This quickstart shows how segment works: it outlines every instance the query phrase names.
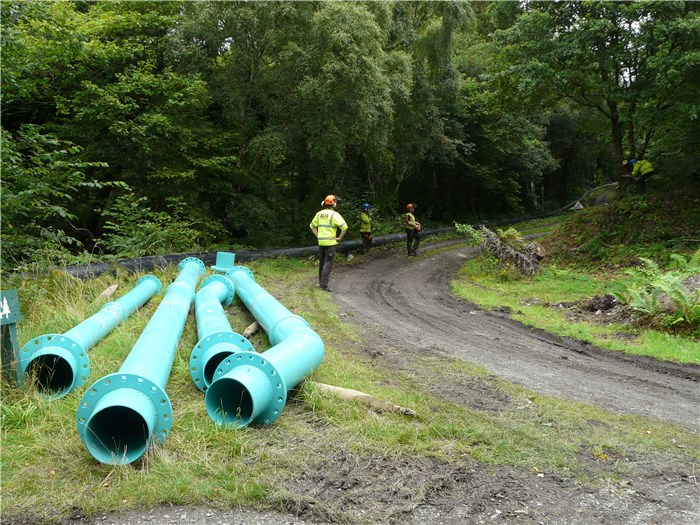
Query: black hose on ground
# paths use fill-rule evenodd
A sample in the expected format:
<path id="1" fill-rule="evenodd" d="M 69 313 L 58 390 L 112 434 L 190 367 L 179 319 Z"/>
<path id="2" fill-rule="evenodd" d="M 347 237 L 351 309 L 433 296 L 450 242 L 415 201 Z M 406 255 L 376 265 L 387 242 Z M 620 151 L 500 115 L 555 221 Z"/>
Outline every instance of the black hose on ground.
<path id="1" fill-rule="evenodd" d="M 176 265 L 183 259 L 189 257 L 196 257 L 209 267 L 216 262 L 216 252 L 189 252 L 157 256 L 149 256 L 106 263 L 90 263 L 82 265 L 67 266 L 63 269 L 71 275 L 83 279 L 91 278 L 114 270 L 118 267 L 124 268 L 131 273 L 138 272 L 150 272 L 157 268 L 162 268 L 172 265 Z M 254 250 L 228 250 L 234 252 L 238 263 L 277 257 L 292 257 L 311 256 L 316 254 L 318 250 L 317 245 L 303 247 L 289 248 L 277 248 Z M 545 218 L 573 210 L 576 203 L 585 199 L 591 193 L 608 186 L 616 186 L 617 182 L 600 186 L 587 191 L 577 200 L 557 210 L 543 214 L 527 216 L 497 221 L 488 221 L 481 224 L 489 227 L 513 224 L 530 220 Z M 372 245 L 377 246 L 403 241 L 406 233 L 398 233 L 374 237 Z M 339 245 L 338 252 L 345 253 L 358 250 L 362 247 L 361 240 L 348 240 Z M 455 226 L 425 230 L 421 232 L 422 237 L 454 231 Z"/>
<path id="2" fill-rule="evenodd" d="M 215 263 L 217 252 L 191 252 L 158 256 L 152 256 L 130 259 L 126 259 L 108 263 L 92 263 L 81 265 L 74 265 L 63 268 L 68 274 L 81 279 L 89 279 L 114 270 L 119 267 L 125 269 L 130 273 L 139 272 L 150 272 L 156 269 L 178 264 L 182 259 L 189 257 L 195 257 L 201 260 L 205 265 L 210 266 Z M 317 254 L 319 248 L 315 245 L 306 247 L 262 249 L 256 250 L 228 250 L 235 253 L 236 262 L 246 262 L 277 257 L 294 257 L 311 256 Z M 380 246 L 405 240 L 405 233 L 373 237 L 373 246 Z M 341 243 L 338 248 L 338 252 L 345 253 L 362 249 L 362 240 L 349 240 Z M 455 230 L 453 226 L 421 231 L 423 236 L 435 235 Z"/>

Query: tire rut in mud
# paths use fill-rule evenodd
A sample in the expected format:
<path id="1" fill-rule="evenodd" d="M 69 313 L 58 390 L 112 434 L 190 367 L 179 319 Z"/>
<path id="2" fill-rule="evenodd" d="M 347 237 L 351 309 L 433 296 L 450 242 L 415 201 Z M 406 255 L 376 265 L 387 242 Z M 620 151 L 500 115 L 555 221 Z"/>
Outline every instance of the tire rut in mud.
<path id="1" fill-rule="evenodd" d="M 476 255 L 476 250 L 454 241 L 431 244 L 421 257 L 409 258 L 397 249 L 377 251 L 358 264 L 339 266 L 334 277 L 335 302 L 359 323 L 371 341 L 372 333 L 381 335 L 382 344 L 387 341 L 404 352 L 429 352 L 461 359 L 484 367 L 493 374 L 543 394 L 585 402 L 618 413 L 641 415 L 677 423 L 697 432 L 700 428 L 698 408 L 700 404 L 700 366 L 670 363 L 598 349 L 588 344 L 552 335 L 540 330 L 528 328 L 504 315 L 487 311 L 453 296 L 450 283 L 454 274 L 467 259 Z"/>

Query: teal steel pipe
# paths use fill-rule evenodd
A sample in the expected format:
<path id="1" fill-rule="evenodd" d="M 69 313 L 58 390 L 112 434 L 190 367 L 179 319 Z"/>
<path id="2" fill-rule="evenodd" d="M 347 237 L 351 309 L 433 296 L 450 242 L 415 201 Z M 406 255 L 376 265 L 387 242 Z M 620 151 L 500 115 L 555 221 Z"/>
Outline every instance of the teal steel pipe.
<path id="1" fill-rule="evenodd" d="M 233 331 L 227 317 L 223 307 L 230 305 L 234 297 L 234 286 L 231 280 L 222 275 L 212 275 L 205 279 L 195 297 L 195 311 L 199 340 L 190 354 L 190 374 L 194 383 L 201 391 L 206 392 L 213 380 L 214 373 L 224 359 L 239 351 L 254 351 L 252 344 L 243 336 Z"/>
<path id="2" fill-rule="evenodd" d="M 205 406 L 210 417 L 219 425 L 237 428 L 242 428 L 252 423 L 268 425 L 278 418 L 286 403 L 288 390 L 296 386 L 320 364 L 325 354 L 325 346 L 319 335 L 310 328 L 305 319 L 293 314 L 254 281 L 254 275 L 245 267 L 236 266 L 227 272 L 227 276 L 232 280 L 237 294 L 266 332 L 273 346 L 262 354 L 244 351 L 233 354 L 222 361 L 205 396 Z"/>
<path id="3" fill-rule="evenodd" d="M 81 401 L 76 414 L 78 432 L 90 454 L 103 464 L 126 464 L 134 462 L 144 454 L 153 440 L 163 444 L 172 426 L 172 405 L 165 390 L 173 364 L 178 343 L 181 337 L 190 308 L 194 299 L 196 286 L 205 269 L 203 262 L 196 258 L 185 258 L 179 265 L 180 271 L 177 277 L 167 290 L 159 306 L 117 373 L 108 375 L 95 382 L 86 392 Z"/>
<path id="4" fill-rule="evenodd" d="M 162 291 L 162 283 L 154 275 L 146 275 L 138 280 L 136 286 L 130 291 L 118 299 L 103 306 L 101 310 L 64 334 L 47 334 L 34 338 L 21 348 L 16 369 L 17 383 L 21 385 L 33 382 L 42 396 L 49 398 L 61 398 L 86 382 L 90 372 L 90 363 L 86 352 L 152 297 Z"/>

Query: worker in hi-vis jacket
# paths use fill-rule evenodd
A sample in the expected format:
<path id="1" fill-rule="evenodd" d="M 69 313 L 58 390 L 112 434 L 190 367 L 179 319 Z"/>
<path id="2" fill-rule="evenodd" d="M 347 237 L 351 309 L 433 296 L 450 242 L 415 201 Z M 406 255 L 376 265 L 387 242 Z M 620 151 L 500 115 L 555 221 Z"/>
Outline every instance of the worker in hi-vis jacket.
<path id="1" fill-rule="evenodd" d="M 340 198 L 333 195 L 328 195 L 322 202 L 323 209 L 318 212 L 314 217 L 309 226 L 311 230 L 318 240 L 319 252 L 319 285 L 322 290 L 333 292 L 329 285 L 329 279 L 338 245 L 346 234 L 348 227 L 341 214 L 334 210 Z M 340 235 L 336 234 L 340 228 Z"/>
<path id="2" fill-rule="evenodd" d="M 371 205 L 367 202 L 363 203 L 360 215 L 360 226 L 359 230 L 362 238 L 362 253 L 368 253 L 372 245 L 372 224 L 371 226 L 372 218 Z"/>
<path id="3" fill-rule="evenodd" d="M 414 214 L 416 207 L 416 205 L 410 202 L 406 207 L 407 211 L 405 215 L 405 225 L 407 248 L 408 256 L 416 256 L 420 241 L 421 224 L 416 219 Z"/>

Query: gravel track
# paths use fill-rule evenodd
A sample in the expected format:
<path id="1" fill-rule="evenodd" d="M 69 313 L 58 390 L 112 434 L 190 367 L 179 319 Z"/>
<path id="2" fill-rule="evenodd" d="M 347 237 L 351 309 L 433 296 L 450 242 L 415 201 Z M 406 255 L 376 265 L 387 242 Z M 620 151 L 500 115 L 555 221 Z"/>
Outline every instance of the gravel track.
<path id="1" fill-rule="evenodd" d="M 452 296 L 450 281 L 457 269 L 469 258 L 475 256 L 475 249 L 464 246 L 445 251 L 454 240 L 433 245 L 420 257 L 408 258 L 401 252 L 386 252 L 362 264 L 341 266 L 334 277 L 335 301 L 360 323 L 376 329 L 395 341 L 399 348 L 409 346 L 460 358 L 485 367 L 493 374 L 543 394 L 586 402 L 617 413 L 642 415 L 680 424 L 696 432 L 700 431 L 700 366 L 679 365 L 597 349 L 589 345 L 528 328 L 504 315 L 489 312 Z"/>

